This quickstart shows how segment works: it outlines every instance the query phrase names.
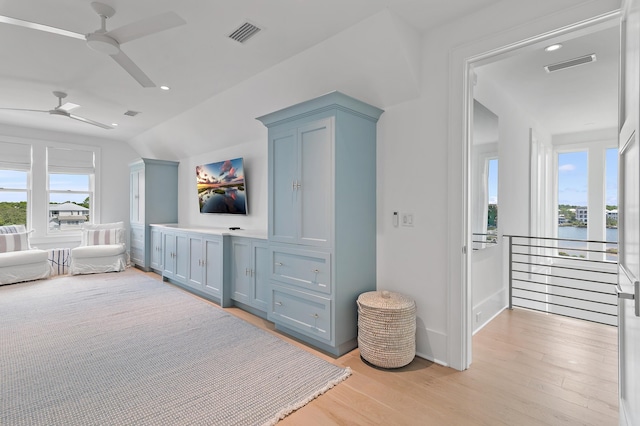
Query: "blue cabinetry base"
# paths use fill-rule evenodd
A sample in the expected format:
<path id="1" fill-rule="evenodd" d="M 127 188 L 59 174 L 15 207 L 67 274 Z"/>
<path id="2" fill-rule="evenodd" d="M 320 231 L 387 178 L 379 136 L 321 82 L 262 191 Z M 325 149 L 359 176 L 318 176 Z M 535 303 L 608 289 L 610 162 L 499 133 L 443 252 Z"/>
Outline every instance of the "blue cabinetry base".
<path id="1" fill-rule="evenodd" d="M 311 345 L 315 348 L 335 357 L 341 356 L 357 348 L 358 346 L 357 341 L 357 337 L 343 343 L 337 346 L 332 346 L 313 339 L 292 329 L 277 323 L 275 323 L 275 329 L 295 338 L 303 342 Z"/>
<path id="2" fill-rule="evenodd" d="M 230 300 L 222 301 L 217 297 L 211 295 L 193 288 L 187 285 L 165 277 L 162 277 L 162 280 L 176 286 L 193 294 L 203 298 L 214 303 L 215 303 L 224 308 L 233 306 Z"/>

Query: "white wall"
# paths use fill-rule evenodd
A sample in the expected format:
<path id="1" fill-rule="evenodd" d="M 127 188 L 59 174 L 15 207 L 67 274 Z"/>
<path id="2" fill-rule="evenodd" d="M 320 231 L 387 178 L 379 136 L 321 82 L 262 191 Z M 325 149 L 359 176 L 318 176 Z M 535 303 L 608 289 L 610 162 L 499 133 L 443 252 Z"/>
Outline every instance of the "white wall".
<path id="1" fill-rule="evenodd" d="M 241 144 L 211 152 L 180 159 L 179 172 L 179 185 L 178 198 L 179 206 L 178 219 L 180 223 L 206 227 L 239 227 L 250 230 L 266 231 L 267 227 L 267 140 L 265 139 Z M 197 197 L 195 169 L 198 165 L 238 158 L 243 156 L 245 175 L 245 188 L 248 199 L 248 215 L 200 214 Z"/>
<path id="2" fill-rule="evenodd" d="M 250 156 L 261 139 L 266 145 L 267 131 L 254 121 L 255 117 L 336 89 L 386 110 L 378 123 L 378 227 L 378 288 L 398 291 L 415 299 L 417 306 L 417 353 L 421 356 L 457 368 L 466 368 L 467 362 L 463 347 L 469 336 L 464 331 L 472 309 L 466 298 L 465 281 L 466 258 L 461 251 L 466 239 L 464 176 L 464 59 L 618 8 L 619 2 L 614 0 L 583 1 L 567 0 L 513 1 L 509 0 L 434 30 L 417 40 L 415 33 L 385 11 L 320 44 L 248 80 L 132 141 L 134 148 L 143 155 L 169 159 L 181 159 L 180 181 L 181 205 L 189 202 L 194 190 L 190 175 L 195 163 L 234 155 Z M 515 191 L 525 180 L 522 169 L 528 170 L 526 161 L 507 149 L 506 156 L 515 155 L 513 164 L 501 163 L 500 175 L 506 177 L 513 173 L 514 187 L 500 188 L 501 193 Z M 250 199 L 255 220 L 250 217 L 247 226 L 266 225 L 266 202 Z M 414 227 L 392 227 L 393 211 L 414 213 Z M 505 232 L 527 232 L 512 214 L 503 223 Z M 505 200 L 507 211 L 519 211 L 517 204 L 529 205 L 526 196 L 514 193 L 514 200 Z M 180 220 L 208 223 L 209 219 L 199 217 L 190 206 L 186 214 L 180 210 Z M 176 148 L 155 148 L 158 141 L 170 141 Z M 241 144 L 237 150 L 225 149 L 232 143 Z"/>
<path id="3" fill-rule="evenodd" d="M 499 162 L 498 184 L 499 188 L 498 217 L 498 235 L 529 235 L 531 218 L 530 133 L 531 129 L 544 140 L 549 139 L 548 134 L 527 111 L 522 110 L 517 99 L 512 98 L 502 90 L 498 81 L 488 80 L 479 69 L 474 94 L 475 98 L 498 116 L 499 134 L 498 146 Z M 473 252 L 470 273 L 472 296 L 472 320 L 474 333 L 508 306 L 508 265 L 503 262 L 508 245 L 505 239 L 499 237 L 498 246 L 479 252 Z"/>

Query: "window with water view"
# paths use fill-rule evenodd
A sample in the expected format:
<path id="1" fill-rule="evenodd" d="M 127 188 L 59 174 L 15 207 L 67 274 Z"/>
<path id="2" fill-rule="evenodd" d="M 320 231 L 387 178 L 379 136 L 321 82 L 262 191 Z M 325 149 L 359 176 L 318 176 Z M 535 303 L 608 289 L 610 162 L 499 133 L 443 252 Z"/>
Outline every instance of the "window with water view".
<path id="1" fill-rule="evenodd" d="M 585 151 L 578 151 L 558 153 L 558 238 L 568 240 L 559 242 L 559 254 L 563 256 L 580 257 L 588 257 L 588 252 L 580 250 L 588 248 L 586 242 L 570 240 L 594 240 L 588 235 L 600 235 L 597 241 L 606 241 L 612 244 L 606 244 L 606 260 L 617 261 L 617 224 L 618 220 L 617 199 L 617 149 L 613 148 L 590 154 L 599 156 L 605 167 L 598 170 L 589 171 L 589 153 Z M 589 205 L 589 173 L 598 173 L 603 175 L 591 177 L 603 181 L 604 198 L 601 202 L 604 207 L 595 211 Z M 589 232 L 594 223 L 604 224 L 605 230 L 595 229 L 599 232 Z M 592 253 L 589 257 L 597 256 Z"/>

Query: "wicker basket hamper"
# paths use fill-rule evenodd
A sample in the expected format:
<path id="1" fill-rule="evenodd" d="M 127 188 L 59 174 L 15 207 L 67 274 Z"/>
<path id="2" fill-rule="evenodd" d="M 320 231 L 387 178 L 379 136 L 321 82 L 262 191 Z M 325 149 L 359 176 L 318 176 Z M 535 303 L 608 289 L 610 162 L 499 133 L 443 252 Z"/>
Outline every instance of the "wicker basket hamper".
<path id="1" fill-rule="evenodd" d="M 416 312 L 415 302 L 406 296 L 398 293 L 386 291 L 373 291 L 360 294 L 357 300 L 358 312 L 358 344 L 362 358 L 373 365 L 384 368 L 399 368 L 408 364 L 415 358 Z"/>

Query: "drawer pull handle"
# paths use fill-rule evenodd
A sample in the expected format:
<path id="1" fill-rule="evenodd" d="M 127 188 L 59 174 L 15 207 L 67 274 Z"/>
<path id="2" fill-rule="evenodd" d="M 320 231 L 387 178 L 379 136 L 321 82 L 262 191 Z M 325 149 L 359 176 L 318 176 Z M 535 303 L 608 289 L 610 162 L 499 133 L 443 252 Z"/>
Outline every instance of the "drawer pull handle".
<path id="1" fill-rule="evenodd" d="M 276 261 L 275 266 L 283 266 L 283 263 L 279 262 L 277 262 Z"/>
<path id="2" fill-rule="evenodd" d="M 311 315 L 310 316 L 316 319 L 320 317 L 319 316 L 316 312 L 315 314 Z"/>
<path id="3" fill-rule="evenodd" d="M 282 302 L 277 301 L 276 300 L 275 305 L 280 306 L 284 305 L 282 303 Z"/>
<path id="4" fill-rule="evenodd" d="M 313 269 L 312 272 L 316 274 L 320 273 L 321 272 L 317 269 Z"/>

